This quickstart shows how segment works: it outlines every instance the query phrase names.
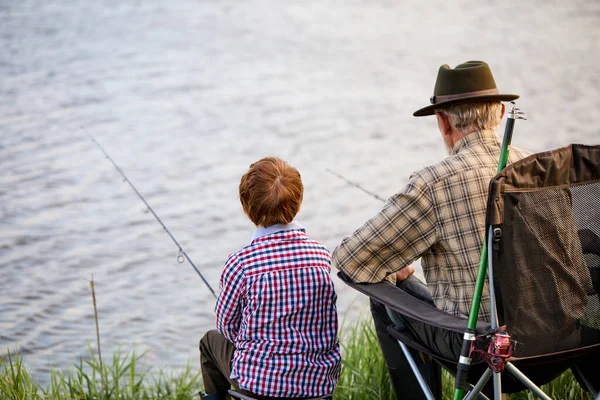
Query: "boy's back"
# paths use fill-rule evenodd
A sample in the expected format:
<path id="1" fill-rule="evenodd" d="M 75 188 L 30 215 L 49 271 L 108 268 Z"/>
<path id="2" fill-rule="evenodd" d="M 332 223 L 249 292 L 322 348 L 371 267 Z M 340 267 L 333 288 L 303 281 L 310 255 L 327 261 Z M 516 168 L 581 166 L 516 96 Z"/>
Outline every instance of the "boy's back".
<path id="1" fill-rule="evenodd" d="M 237 379 L 241 387 L 258 394 L 275 397 L 303 397 L 318 396 L 332 393 L 339 374 L 340 355 L 337 334 L 338 323 L 335 305 L 336 297 L 330 275 L 330 252 L 319 243 L 309 239 L 304 230 L 299 224 L 293 222 L 285 226 L 275 226 L 258 230 L 252 243 L 229 257 L 222 275 L 221 295 L 217 303 L 217 326 L 219 331 L 236 346 L 232 364 L 231 378 Z M 240 311 L 235 305 L 240 303 L 244 305 Z"/>

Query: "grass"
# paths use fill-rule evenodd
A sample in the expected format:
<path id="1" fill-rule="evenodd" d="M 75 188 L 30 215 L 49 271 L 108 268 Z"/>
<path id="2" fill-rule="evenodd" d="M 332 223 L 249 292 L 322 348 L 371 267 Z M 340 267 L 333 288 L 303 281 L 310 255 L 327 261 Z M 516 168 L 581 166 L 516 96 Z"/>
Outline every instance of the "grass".
<path id="1" fill-rule="evenodd" d="M 82 356 L 72 370 L 65 372 L 54 370 L 50 372 L 50 383 L 47 388 L 40 386 L 27 370 L 21 357 L 16 352 L 9 352 L 5 358 L 0 358 L 0 400 L 39 400 L 43 399 L 62 400 L 72 399 L 93 400 L 147 400 L 151 399 L 168 400 L 198 400 L 197 392 L 201 387 L 199 367 L 188 364 L 182 372 L 177 374 L 153 373 L 150 368 L 143 367 L 141 361 L 146 352 L 139 354 L 134 351 L 126 353 L 119 351 L 113 354 L 111 360 L 100 365 L 99 358 L 89 346 L 90 356 L 85 362 Z M 343 369 L 334 397 L 335 400 L 391 400 L 395 399 L 373 325 L 371 321 L 360 321 L 348 328 L 342 329 Z M 575 399 L 588 400 L 592 397 L 581 389 L 569 371 L 541 388 L 553 399 Z M 444 372 L 444 399 L 451 399 L 453 394 L 453 379 L 449 373 Z M 508 395 L 509 400 L 535 399 L 529 391 Z"/>
<path id="2" fill-rule="evenodd" d="M 343 334 L 341 338 L 342 348 L 342 372 L 335 393 L 335 399 L 355 400 L 370 399 L 395 399 L 383 356 L 379 347 L 376 332 L 371 322 L 359 322 L 347 330 L 343 329 Z"/>
<path id="3" fill-rule="evenodd" d="M 9 351 L 6 359 L 0 358 L 0 398 L 13 400 L 22 399 L 36 399 L 41 398 L 41 389 L 38 383 L 32 379 L 30 375 L 24 366 L 21 358 L 16 354 L 11 354 Z"/>
<path id="4" fill-rule="evenodd" d="M 5 359 L 0 359 L 0 400 L 40 400 L 44 399 L 61 400 L 79 399 L 84 400 L 147 400 L 151 399 L 170 400 L 197 400 L 196 392 L 200 385 L 199 372 L 188 363 L 181 374 L 166 374 L 161 371 L 155 376 L 151 377 L 150 368 L 142 368 L 140 362 L 145 353 L 139 354 L 134 351 L 126 353 L 119 351 L 113 354 L 111 362 L 102 364 L 90 346 L 90 360 L 84 361 L 82 356 L 72 371 L 66 373 L 56 370 L 50 371 L 50 383 L 47 388 L 42 388 L 30 375 L 17 353 L 9 353 Z"/>

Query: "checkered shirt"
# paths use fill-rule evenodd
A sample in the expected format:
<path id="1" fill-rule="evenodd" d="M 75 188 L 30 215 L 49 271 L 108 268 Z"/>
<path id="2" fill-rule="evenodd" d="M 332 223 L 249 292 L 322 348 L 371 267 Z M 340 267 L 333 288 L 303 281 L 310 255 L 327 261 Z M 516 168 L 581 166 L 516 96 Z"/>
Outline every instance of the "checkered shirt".
<path id="1" fill-rule="evenodd" d="M 341 244 L 333 252 L 333 265 L 344 272 L 355 282 L 377 282 L 387 279 L 395 282 L 395 276 L 390 274 L 408 265 L 420 257 L 425 277 L 436 307 L 451 314 L 468 316 L 470 310 L 485 232 L 485 221 L 488 184 L 496 173 L 502 144 L 493 130 L 484 130 L 467 135 L 456 143 L 449 157 L 435 165 L 426 167 L 412 174 L 405 189 L 389 198 L 382 210 L 352 234 L 344 238 Z M 479 318 L 489 322 L 490 316 L 487 281 L 483 292 Z M 511 147 L 509 162 L 515 162 L 530 153 Z"/>
<path id="2" fill-rule="evenodd" d="M 331 257 L 329 251 L 319 243 L 309 239 L 303 229 L 292 229 L 265 235 L 253 240 L 250 245 L 231 255 L 227 261 L 220 282 L 220 293 L 216 304 L 217 328 L 236 348 L 233 358 L 231 378 L 237 379 L 241 388 L 262 396 L 277 397 L 315 397 L 333 393 L 341 369 L 341 356 L 337 333 L 338 325 L 336 305 L 337 298 L 330 274 Z"/>

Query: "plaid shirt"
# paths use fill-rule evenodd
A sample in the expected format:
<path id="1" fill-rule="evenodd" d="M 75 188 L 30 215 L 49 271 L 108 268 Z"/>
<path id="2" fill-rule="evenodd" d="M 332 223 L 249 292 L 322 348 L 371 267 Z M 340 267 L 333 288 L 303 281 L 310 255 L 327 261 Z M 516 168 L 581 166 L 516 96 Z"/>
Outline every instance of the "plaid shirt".
<path id="1" fill-rule="evenodd" d="M 338 325 L 336 305 L 337 298 L 330 275 L 331 256 L 328 250 L 318 242 L 310 240 L 299 223 L 294 223 L 259 229 L 250 245 L 231 255 L 227 261 L 220 282 L 220 293 L 216 304 L 217 328 L 236 348 L 233 357 L 231 379 L 237 379 L 241 388 L 262 396 L 279 397 L 315 397 L 333 393 L 340 373 L 341 357 L 337 333 Z"/>
<path id="2" fill-rule="evenodd" d="M 501 149 L 500 141 L 495 131 L 486 130 L 468 134 L 456 143 L 449 157 L 437 164 L 413 173 L 406 188 L 389 199 L 381 211 L 351 235 L 344 238 L 341 244 L 333 252 L 333 265 L 347 274 L 355 282 L 378 282 L 387 279 L 395 282 L 395 276 L 390 274 L 406 266 L 421 257 L 424 274 L 434 302 L 437 308 L 455 315 L 469 315 L 485 232 L 486 206 L 489 182 L 496 173 Z M 479 318 L 488 321 L 490 317 L 488 287 L 486 283 L 483 293 Z M 530 154 L 512 147 L 509 156 L 509 163 L 514 162 Z"/>

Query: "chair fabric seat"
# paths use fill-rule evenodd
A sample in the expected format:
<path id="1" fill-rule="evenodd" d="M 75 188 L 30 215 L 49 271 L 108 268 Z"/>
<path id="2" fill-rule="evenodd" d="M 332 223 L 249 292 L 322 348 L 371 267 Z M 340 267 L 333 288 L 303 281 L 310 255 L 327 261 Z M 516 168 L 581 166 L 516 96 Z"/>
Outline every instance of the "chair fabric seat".
<path id="1" fill-rule="evenodd" d="M 427 302 L 419 299 L 411 295 L 400 288 L 387 281 L 369 284 L 352 282 L 343 272 L 339 272 L 338 276 L 341 280 L 354 289 L 368 296 L 393 309 L 401 314 L 419 321 L 431 324 L 437 327 L 460 333 L 464 332 L 467 325 L 467 318 L 453 315 L 445 312 L 439 309 Z M 489 323 L 483 321 L 479 321 L 476 328 L 478 333 L 486 333 Z"/>

